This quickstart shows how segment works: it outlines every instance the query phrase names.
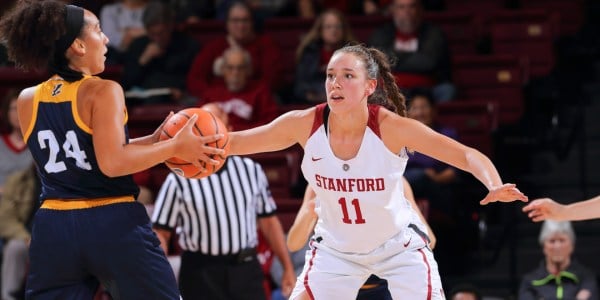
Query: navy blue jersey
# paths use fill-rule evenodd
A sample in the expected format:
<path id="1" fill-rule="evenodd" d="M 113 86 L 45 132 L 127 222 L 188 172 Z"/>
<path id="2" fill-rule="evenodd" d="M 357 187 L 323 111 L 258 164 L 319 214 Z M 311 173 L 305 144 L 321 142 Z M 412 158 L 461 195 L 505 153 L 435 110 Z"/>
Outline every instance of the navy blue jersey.
<path id="1" fill-rule="evenodd" d="M 132 195 L 136 198 L 139 190 L 131 175 L 111 178 L 103 174 L 99 168 L 95 154 L 92 138 L 93 131 L 81 119 L 77 111 L 77 91 L 82 81 L 92 77 L 87 76 L 81 80 L 70 83 L 54 77 L 36 87 L 34 98 L 32 119 L 25 133 L 24 138 L 36 163 L 42 184 L 41 200 L 48 199 L 73 199 L 100 198 Z M 126 125 L 124 125 L 127 142 L 128 138 Z"/>

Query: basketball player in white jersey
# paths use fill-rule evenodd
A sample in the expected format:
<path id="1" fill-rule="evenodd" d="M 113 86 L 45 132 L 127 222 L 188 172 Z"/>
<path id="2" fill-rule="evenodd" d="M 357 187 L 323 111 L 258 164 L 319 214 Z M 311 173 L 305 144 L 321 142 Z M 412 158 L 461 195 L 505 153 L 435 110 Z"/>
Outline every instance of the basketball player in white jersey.
<path id="1" fill-rule="evenodd" d="M 355 299 L 360 287 L 371 274 L 387 280 L 390 293 L 393 299 L 444 299 L 436 262 L 424 239 L 411 226 L 412 212 L 403 199 L 402 175 L 408 158 L 407 150 L 420 152 L 471 173 L 486 186 L 489 192 L 480 203 L 485 204 L 497 201 L 506 202 L 529 199 L 512 184 L 504 184 L 492 162 L 483 154 L 435 132 L 420 122 L 405 117 L 406 111 L 404 100 L 395 83 L 386 56 L 377 49 L 357 45 L 343 47 L 335 52 L 328 65 L 326 80 L 327 103 L 308 109 L 286 113 L 267 125 L 230 134 L 230 154 L 237 155 L 280 150 L 299 143 L 305 150 L 302 166 L 303 174 L 316 194 L 315 210 L 318 215 L 314 238 L 311 242 L 311 255 L 290 299 L 295 299 L 304 291 L 313 299 Z"/>

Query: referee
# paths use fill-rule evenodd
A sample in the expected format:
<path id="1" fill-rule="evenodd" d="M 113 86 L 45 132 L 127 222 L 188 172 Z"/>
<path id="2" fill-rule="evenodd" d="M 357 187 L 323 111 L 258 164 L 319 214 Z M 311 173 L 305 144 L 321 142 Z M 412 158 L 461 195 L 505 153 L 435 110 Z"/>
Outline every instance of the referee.
<path id="1" fill-rule="evenodd" d="M 181 259 L 181 266 L 179 276 L 179 286 L 183 299 L 196 299 L 225 300 L 246 299 L 251 300 L 266 299 L 263 284 L 263 273 L 256 255 L 257 237 L 257 224 L 273 251 L 283 263 L 285 269 L 282 279 L 284 290 L 288 296 L 295 284 L 295 274 L 286 245 L 282 227 L 276 215 L 276 206 L 270 192 L 266 177 L 260 165 L 250 159 L 237 156 L 230 156 L 218 172 L 202 179 L 189 179 L 170 173 L 163 184 L 157 197 L 152 220 L 154 229 L 160 240 L 164 251 L 168 254 L 168 242 L 173 231 L 177 228 L 179 235 L 178 245 L 184 250 Z M 227 124 L 227 116 L 214 105 L 204 106 Z"/>

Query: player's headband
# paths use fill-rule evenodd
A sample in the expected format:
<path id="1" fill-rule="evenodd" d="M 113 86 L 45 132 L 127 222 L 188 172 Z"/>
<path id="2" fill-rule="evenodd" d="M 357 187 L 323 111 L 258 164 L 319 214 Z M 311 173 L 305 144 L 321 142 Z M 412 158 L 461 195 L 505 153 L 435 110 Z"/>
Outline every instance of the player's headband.
<path id="1" fill-rule="evenodd" d="M 83 26 L 84 22 L 84 9 L 80 7 L 72 5 L 65 5 L 65 24 L 66 30 L 65 34 L 60 37 L 55 43 L 55 49 L 56 53 L 62 55 L 70 46 L 73 42 L 79 35 Z"/>

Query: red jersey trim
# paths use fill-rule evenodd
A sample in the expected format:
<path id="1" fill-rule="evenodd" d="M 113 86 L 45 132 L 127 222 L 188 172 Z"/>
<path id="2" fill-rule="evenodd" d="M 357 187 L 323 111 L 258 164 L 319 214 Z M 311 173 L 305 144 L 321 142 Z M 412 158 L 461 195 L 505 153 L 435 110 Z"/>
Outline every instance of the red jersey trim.
<path id="1" fill-rule="evenodd" d="M 323 123 L 323 112 L 327 103 L 322 103 L 316 106 L 315 116 L 312 129 L 309 136 L 312 136 Z"/>
<path id="2" fill-rule="evenodd" d="M 381 136 L 378 117 L 381 106 L 374 104 L 368 104 L 369 114 L 367 126 L 381 139 Z"/>

